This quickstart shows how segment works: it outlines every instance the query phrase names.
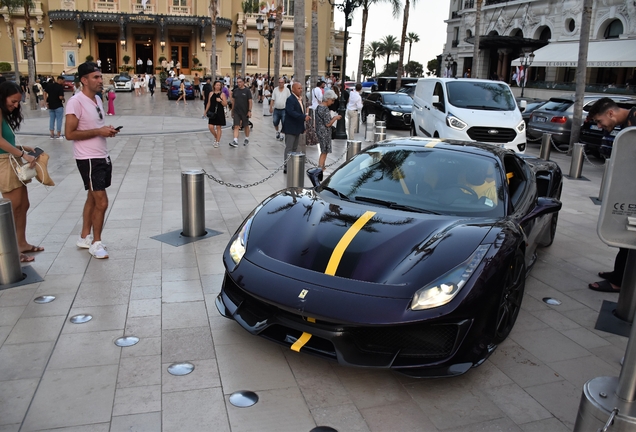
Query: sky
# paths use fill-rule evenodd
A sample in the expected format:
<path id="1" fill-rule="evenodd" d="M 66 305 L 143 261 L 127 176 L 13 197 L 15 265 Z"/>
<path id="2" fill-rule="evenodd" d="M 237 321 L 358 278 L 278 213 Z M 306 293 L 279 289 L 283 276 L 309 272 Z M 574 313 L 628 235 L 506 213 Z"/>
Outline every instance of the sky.
<path id="1" fill-rule="evenodd" d="M 449 17 L 450 0 L 417 0 L 417 4 L 413 8 L 413 0 L 411 0 L 411 7 L 407 32 L 413 32 L 418 34 L 421 41 L 412 45 L 411 60 L 423 64 L 425 73 L 427 62 L 442 53 L 446 39 L 446 25 L 443 21 Z M 369 16 L 366 27 L 365 46 L 373 41 L 377 41 L 389 34 L 394 35 L 400 41 L 401 37 L 403 18 L 401 12 L 398 18 L 393 18 L 391 6 L 387 3 L 373 4 L 369 10 Z M 352 24 L 349 28 L 350 36 L 347 59 L 347 74 L 354 77 L 357 70 L 360 45 L 360 35 L 362 27 L 362 8 L 354 10 Z M 336 30 L 344 29 L 344 13 L 339 9 L 335 7 L 334 16 Z M 376 58 L 376 65 L 379 71 L 383 70 L 386 60 Z M 408 44 L 406 42 L 404 56 L 405 62 L 408 55 Z M 398 55 L 391 57 L 391 62 L 398 60 Z"/>

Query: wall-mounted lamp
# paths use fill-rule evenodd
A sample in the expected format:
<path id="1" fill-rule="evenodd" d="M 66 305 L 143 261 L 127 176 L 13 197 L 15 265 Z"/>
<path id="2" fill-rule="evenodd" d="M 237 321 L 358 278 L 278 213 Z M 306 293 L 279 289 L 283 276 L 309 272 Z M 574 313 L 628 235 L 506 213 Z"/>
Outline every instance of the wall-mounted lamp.
<path id="1" fill-rule="evenodd" d="M 120 38 L 120 44 L 123 49 L 126 49 L 126 39 L 122 38 L 121 40 Z"/>
<path id="2" fill-rule="evenodd" d="M 82 48 L 81 47 L 83 40 L 80 34 L 78 33 L 76 40 L 76 41 L 78 48 Z"/>
<path id="3" fill-rule="evenodd" d="M 202 50 L 205 50 L 206 46 L 206 42 L 205 41 L 201 41 L 200 44 Z"/>
<path id="4" fill-rule="evenodd" d="M 164 51 L 164 49 L 166 44 L 164 40 L 161 40 L 160 43 L 162 54 Z"/>

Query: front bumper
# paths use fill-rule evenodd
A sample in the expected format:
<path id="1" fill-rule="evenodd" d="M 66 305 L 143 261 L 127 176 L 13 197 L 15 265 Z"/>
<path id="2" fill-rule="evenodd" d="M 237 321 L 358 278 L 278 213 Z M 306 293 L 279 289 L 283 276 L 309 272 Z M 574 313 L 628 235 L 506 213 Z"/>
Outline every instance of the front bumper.
<path id="1" fill-rule="evenodd" d="M 470 341 L 464 344 L 473 325 L 473 319 L 438 319 L 417 323 L 401 323 L 378 325 L 333 322 L 319 318 L 314 319 L 267 302 L 248 293 L 236 284 L 230 274 L 226 273 L 221 293 L 216 300 L 217 309 L 223 316 L 233 319 L 249 332 L 290 348 L 305 333 L 312 335 L 299 351 L 338 361 L 342 365 L 381 368 L 392 368 L 409 375 L 430 377 L 459 375 L 482 362 L 492 351 L 492 347 Z M 260 280 L 270 286 L 269 280 Z M 483 348 L 476 349 L 476 344 Z"/>

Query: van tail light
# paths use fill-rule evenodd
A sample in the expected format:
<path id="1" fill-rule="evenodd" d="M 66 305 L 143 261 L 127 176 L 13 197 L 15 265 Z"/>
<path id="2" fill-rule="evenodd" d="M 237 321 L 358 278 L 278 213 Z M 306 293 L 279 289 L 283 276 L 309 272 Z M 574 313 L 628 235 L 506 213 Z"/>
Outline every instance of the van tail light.
<path id="1" fill-rule="evenodd" d="M 562 124 L 566 123 L 567 119 L 566 117 L 562 116 L 555 116 L 557 117 L 552 117 L 551 122 L 556 123 Z"/>

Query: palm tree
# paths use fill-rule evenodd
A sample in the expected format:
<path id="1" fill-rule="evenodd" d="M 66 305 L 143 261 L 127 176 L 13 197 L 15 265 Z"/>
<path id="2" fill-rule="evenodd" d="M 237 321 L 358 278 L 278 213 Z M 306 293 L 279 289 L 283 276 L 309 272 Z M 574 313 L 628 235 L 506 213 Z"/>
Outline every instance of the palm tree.
<path id="1" fill-rule="evenodd" d="M 359 58 L 358 63 L 357 80 L 361 80 L 362 71 L 362 67 L 365 50 L 365 43 L 366 27 L 368 18 L 369 8 L 372 5 L 377 3 L 386 1 L 390 2 L 393 8 L 393 14 L 394 18 L 398 18 L 401 5 L 401 0 L 362 0 L 361 5 L 363 9 L 362 20 L 362 26 L 360 48 Z"/>
<path id="2" fill-rule="evenodd" d="M 381 42 L 375 41 L 367 45 L 364 52 L 365 57 L 371 57 L 373 64 L 373 75 L 376 75 L 376 58 L 382 56 L 381 51 Z"/>
<path id="3" fill-rule="evenodd" d="M 397 39 L 392 35 L 388 35 L 382 38 L 380 42 L 381 46 L 380 51 L 381 56 L 386 57 L 386 68 L 388 68 L 391 56 L 398 53 L 400 49 L 400 45 L 397 43 Z"/>
<path id="4" fill-rule="evenodd" d="M 294 5 L 294 50 L 293 54 L 294 66 L 294 77 L 295 81 L 300 82 L 303 88 L 305 87 L 305 73 L 306 69 L 305 64 L 305 42 L 306 38 L 305 19 L 305 0 L 295 0 Z"/>
<path id="5" fill-rule="evenodd" d="M 210 67 L 213 80 L 216 80 L 216 22 L 218 15 L 219 4 L 219 0 L 210 0 L 209 10 L 212 22 L 211 27 L 211 48 Z"/>
<path id="6" fill-rule="evenodd" d="M 407 34 L 407 30 L 409 14 L 410 6 L 410 0 L 405 0 L 404 10 L 403 15 L 403 25 L 401 38 L 400 42 L 399 53 L 398 67 L 397 72 L 396 89 L 399 89 L 401 86 L 401 79 L 404 72 L 404 66 L 403 62 L 404 50 Z M 413 0 L 413 8 L 417 1 L 418 0 Z M 410 50 L 409 53 L 410 56 Z"/>
<path id="7" fill-rule="evenodd" d="M 243 31 L 246 32 L 247 28 L 247 13 L 253 13 L 254 5 L 254 0 L 246 0 L 241 3 L 241 8 L 243 12 Z M 244 41 L 242 45 L 242 53 L 241 76 L 245 79 L 246 69 L 247 45 L 247 41 L 244 37 Z M 237 79 L 233 76 L 233 80 Z"/>
<path id="8" fill-rule="evenodd" d="M 412 44 L 420 41 L 419 35 L 418 34 L 413 32 L 409 32 L 406 38 L 406 42 L 410 43 L 409 44 L 409 52 L 407 62 L 408 65 L 410 62 Z"/>
<path id="9" fill-rule="evenodd" d="M 274 83 L 276 83 L 280 76 L 281 46 L 281 42 L 280 38 L 282 26 L 283 2 L 282 0 L 276 0 L 276 20 L 275 27 L 274 50 Z"/>
<path id="10" fill-rule="evenodd" d="M 312 89 L 316 85 L 318 77 L 318 0 L 311 0 L 312 9 L 311 16 L 311 39 L 310 82 L 310 86 Z"/>
<path id="11" fill-rule="evenodd" d="M 32 85 L 35 83 L 35 63 L 33 46 L 31 44 L 27 44 L 26 48 L 27 52 L 28 64 L 28 68 L 29 84 Z M 32 2 L 29 0 L 23 0 L 24 13 L 25 29 L 27 35 L 32 35 L 32 29 L 30 21 L 31 18 L 30 13 L 30 7 L 32 6 Z M 37 108 L 35 97 L 30 97 L 30 110 L 36 110 Z"/>

